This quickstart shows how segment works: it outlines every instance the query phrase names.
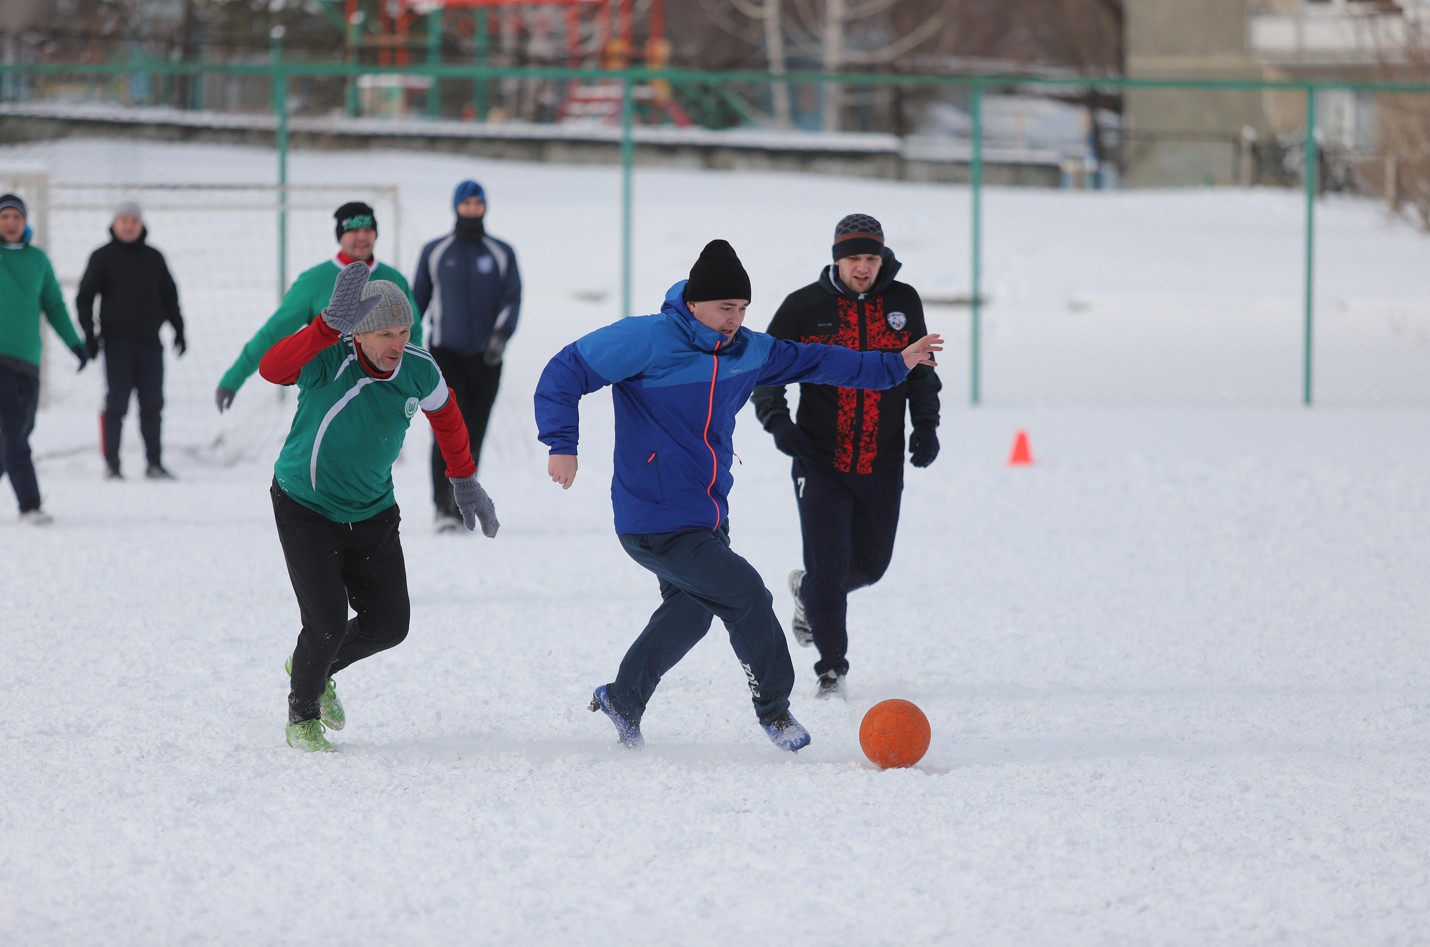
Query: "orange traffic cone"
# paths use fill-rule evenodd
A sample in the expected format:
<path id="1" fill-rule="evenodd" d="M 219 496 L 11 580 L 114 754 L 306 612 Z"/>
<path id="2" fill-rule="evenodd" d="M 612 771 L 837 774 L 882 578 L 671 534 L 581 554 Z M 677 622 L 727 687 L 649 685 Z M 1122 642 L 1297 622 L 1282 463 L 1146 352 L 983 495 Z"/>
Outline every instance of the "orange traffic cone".
<path id="1" fill-rule="evenodd" d="M 1021 429 L 1016 433 L 1014 444 L 1008 462 L 1008 467 L 1033 465 L 1033 460 L 1026 431 Z"/>

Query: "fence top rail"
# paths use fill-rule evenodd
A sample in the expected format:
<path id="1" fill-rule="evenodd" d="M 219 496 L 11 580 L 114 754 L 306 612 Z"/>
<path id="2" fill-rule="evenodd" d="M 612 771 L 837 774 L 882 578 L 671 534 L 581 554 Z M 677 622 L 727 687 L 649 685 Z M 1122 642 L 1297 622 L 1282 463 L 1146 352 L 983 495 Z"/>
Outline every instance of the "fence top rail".
<path id="1" fill-rule="evenodd" d="M 148 61 L 117 63 L 48 62 L 44 63 L 0 63 L 0 75 L 187 75 L 216 74 L 318 77 L 403 76 L 442 79 L 491 79 L 512 78 L 638 82 L 660 81 L 679 84 L 773 83 L 969 87 L 1047 87 L 1093 89 L 1168 89 L 1234 91 L 1311 91 L 1324 89 L 1403 93 L 1430 93 L 1430 82 L 1357 81 L 1330 79 L 1301 80 L 1223 79 L 1160 77 L 1061 76 L 1004 74 L 957 76 L 917 73 L 833 73 L 806 71 L 775 73 L 760 70 L 724 71 L 632 68 L 620 70 L 579 69 L 554 67 L 498 67 L 471 65 L 417 64 L 402 66 L 378 66 L 353 63 L 325 63 L 282 61 L 235 63 Z"/>

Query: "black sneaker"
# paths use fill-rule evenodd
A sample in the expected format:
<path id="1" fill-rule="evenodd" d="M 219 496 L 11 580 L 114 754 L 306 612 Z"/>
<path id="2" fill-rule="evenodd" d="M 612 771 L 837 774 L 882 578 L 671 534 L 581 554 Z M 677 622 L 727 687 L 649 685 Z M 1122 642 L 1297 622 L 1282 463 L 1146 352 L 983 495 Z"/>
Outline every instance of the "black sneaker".
<path id="1" fill-rule="evenodd" d="M 836 671 L 831 670 L 819 674 L 815 696 L 822 699 L 837 697 L 843 698 L 845 694 L 844 689 L 844 681 L 845 675 Z"/>
<path id="2" fill-rule="evenodd" d="M 150 463 L 147 467 L 145 473 L 146 479 L 155 480 L 175 480 L 176 478 L 159 463 Z"/>
<path id="3" fill-rule="evenodd" d="M 123 480 L 124 478 L 117 463 L 113 464 L 106 463 L 106 468 L 104 476 L 106 480 Z"/>
<path id="4" fill-rule="evenodd" d="M 788 584 L 794 603 L 794 610 L 791 622 L 791 630 L 796 641 L 801 647 L 811 647 L 814 642 L 812 631 L 807 619 L 804 605 L 801 594 L 802 582 L 805 576 L 805 570 L 794 570 L 789 573 Z"/>

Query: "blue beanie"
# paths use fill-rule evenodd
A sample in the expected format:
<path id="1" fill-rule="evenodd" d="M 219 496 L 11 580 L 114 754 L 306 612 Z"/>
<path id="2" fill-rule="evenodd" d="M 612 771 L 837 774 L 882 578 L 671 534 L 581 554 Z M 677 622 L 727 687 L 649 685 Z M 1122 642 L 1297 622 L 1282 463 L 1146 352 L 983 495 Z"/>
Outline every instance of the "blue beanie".
<path id="1" fill-rule="evenodd" d="M 452 206 L 455 211 L 463 200 L 470 198 L 476 198 L 486 202 L 485 193 L 480 184 L 472 180 L 465 180 L 458 184 L 454 192 Z"/>

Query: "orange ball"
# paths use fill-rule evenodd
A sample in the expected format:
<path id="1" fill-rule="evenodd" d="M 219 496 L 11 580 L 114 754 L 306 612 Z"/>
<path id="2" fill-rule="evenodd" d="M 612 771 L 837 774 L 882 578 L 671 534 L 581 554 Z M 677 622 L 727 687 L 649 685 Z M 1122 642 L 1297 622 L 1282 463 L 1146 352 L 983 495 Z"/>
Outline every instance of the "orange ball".
<path id="1" fill-rule="evenodd" d="M 918 706 L 909 701 L 900 699 L 887 699 L 872 706 L 862 720 L 859 733 L 860 745 L 866 756 L 881 769 L 911 767 L 925 755 L 930 743 L 931 731 L 928 719 Z"/>

